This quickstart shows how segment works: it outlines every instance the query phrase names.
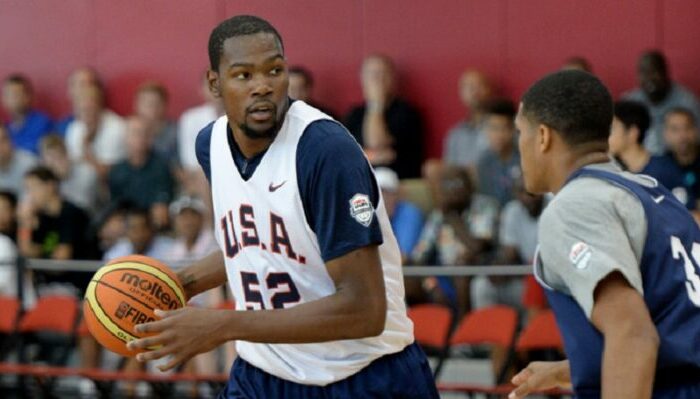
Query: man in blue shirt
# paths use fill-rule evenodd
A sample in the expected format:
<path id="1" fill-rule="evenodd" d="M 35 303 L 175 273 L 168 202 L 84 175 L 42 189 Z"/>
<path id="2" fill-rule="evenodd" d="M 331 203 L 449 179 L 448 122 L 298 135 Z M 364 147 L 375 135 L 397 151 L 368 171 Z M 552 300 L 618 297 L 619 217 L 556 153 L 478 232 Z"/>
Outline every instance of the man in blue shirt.
<path id="1" fill-rule="evenodd" d="M 656 178 L 659 182 L 671 191 L 686 208 L 692 211 L 697 210 L 697 202 L 700 195 L 700 160 L 698 148 L 698 137 L 697 122 L 693 113 L 689 110 L 682 108 L 675 108 L 666 113 L 664 128 L 664 140 L 668 149 L 667 154 L 652 157 L 645 169 L 644 173 Z"/>
<path id="2" fill-rule="evenodd" d="M 2 104 L 4 109 L 10 117 L 10 122 L 6 125 L 15 146 L 38 155 L 38 144 L 41 137 L 50 132 L 52 128 L 52 123 L 48 116 L 38 111 L 31 108 L 33 96 L 33 90 L 31 84 L 27 78 L 18 74 L 14 74 L 9 76 L 4 80 L 2 90 Z"/>

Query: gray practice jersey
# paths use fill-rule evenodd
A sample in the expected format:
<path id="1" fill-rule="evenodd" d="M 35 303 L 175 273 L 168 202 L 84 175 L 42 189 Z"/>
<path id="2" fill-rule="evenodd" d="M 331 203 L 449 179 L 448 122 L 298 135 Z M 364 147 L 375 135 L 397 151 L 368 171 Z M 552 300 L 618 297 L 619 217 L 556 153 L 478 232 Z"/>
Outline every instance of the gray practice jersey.
<path id="1" fill-rule="evenodd" d="M 613 271 L 620 271 L 639 293 L 643 294 L 641 273 L 639 268 L 647 232 L 647 224 L 642 204 L 634 194 L 621 187 L 604 180 L 591 177 L 582 177 L 569 182 L 554 198 L 542 214 L 539 226 L 539 255 L 537 273 L 542 282 L 558 291 L 571 295 L 583 309 L 589 319 L 593 306 L 593 293 L 598 283 Z M 586 166 L 616 173 L 647 186 L 656 185 L 651 178 L 622 171 L 612 163 Z"/>

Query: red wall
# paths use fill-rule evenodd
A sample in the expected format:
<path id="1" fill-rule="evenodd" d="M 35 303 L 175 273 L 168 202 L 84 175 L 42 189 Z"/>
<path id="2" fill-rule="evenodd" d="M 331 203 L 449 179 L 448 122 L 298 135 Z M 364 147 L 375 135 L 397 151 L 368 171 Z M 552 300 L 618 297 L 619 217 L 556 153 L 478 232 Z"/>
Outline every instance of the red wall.
<path id="1" fill-rule="evenodd" d="M 584 54 L 616 95 L 635 85 L 635 60 L 644 49 L 658 46 L 668 54 L 674 78 L 700 91 L 700 74 L 695 72 L 700 65 L 700 8 L 694 0 L 567 0 L 420 0 L 287 0 L 226 1 L 222 0 L 137 0 L 125 2 L 108 0 L 0 0 L 0 77 L 17 70 L 27 74 L 36 84 L 39 105 L 55 116 L 68 112 L 64 83 L 71 69 L 83 65 L 94 66 L 107 82 L 109 103 L 120 113 L 129 113 L 133 92 L 143 79 L 161 79 L 172 91 L 172 116 L 200 101 L 197 92 L 199 77 L 208 64 L 206 46 L 209 32 L 221 19 L 239 13 L 254 13 L 270 20 L 283 34 L 290 63 L 307 65 L 317 75 L 316 97 L 338 113 L 344 113 L 351 104 L 360 100 L 357 69 L 363 56 L 371 52 L 383 52 L 395 58 L 401 73 L 402 91 L 424 111 L 429 128 L 426 139 L 429 155 L 440 155 L 444 131 L 465 114 L 457 98 L 456 81 L 466 67 L 484 68 L 497 82 L 503 94 L 516 98 L 539 76 L 560 66 L 565 57 Z"/>

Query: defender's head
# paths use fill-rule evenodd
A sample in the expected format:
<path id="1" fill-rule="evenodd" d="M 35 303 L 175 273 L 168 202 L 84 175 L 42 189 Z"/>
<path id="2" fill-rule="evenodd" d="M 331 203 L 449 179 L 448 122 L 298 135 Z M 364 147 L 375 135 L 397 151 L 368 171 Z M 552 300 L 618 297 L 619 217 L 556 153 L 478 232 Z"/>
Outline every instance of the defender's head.
<path id="1" fill-rule="evenodd" d="M 289 81 L 282 40 L 276 29 L 268 22 L 256 16 L 240 15 L 223 21 L 212 32 L 209 39 L 209 49 L 210 69 L 208 73 L 209 88 L 214 95 L 221 98 L 231 126 L 240 128 L 242 132 L 251 139 L 263 139 L 273 137 L 279 129 L 288 104 L 287 92 Z"/>
<path id="2" fill-rule="evenodd" d="M 530 192 L 537 193 L 552 191 L 552 170 L 563 167 L 562 160 L 580 157 L 590 153 L 607 151 L 610 128 L 613 116 L 612 97 L 601 81 L 593 75 L 582 71 L 568 70 L 553 73 L 536 82 L 523 96 L 516 120 L 516 125 L 520 131 L 519 146 L 526 189 Z"/>

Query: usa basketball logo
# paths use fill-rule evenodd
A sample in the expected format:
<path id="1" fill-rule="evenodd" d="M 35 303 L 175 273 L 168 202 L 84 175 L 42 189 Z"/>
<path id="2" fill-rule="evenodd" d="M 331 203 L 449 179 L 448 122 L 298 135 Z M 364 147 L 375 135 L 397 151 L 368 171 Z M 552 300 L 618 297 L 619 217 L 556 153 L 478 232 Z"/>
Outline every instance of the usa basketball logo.
<path id="1" fill-rule="evenodd" d="M 373 218 L 374 212 L 373 206 L 368 196 L 364 194 L 357 193 L 349 200 L 350 206 L 350 213 L 353 218 L 359 223 L 366 227 L 368 227 L 371 223 Z"/>

